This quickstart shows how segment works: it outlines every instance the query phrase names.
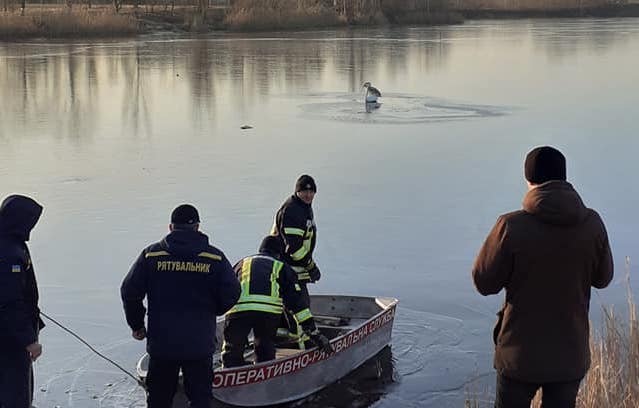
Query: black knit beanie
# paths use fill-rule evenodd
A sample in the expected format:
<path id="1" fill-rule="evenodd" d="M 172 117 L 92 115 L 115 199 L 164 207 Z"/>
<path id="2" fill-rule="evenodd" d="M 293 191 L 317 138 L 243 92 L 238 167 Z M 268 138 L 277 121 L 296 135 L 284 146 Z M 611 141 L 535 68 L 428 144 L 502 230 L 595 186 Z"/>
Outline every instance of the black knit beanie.
<path id="1" fill-rule="evenodd" d="M 525 176 L 526 180 L 533 184 L 541 184 L 551 180 L 566 180 L 566 160 L 563 154 L 555 148 L 548 146 L 542 146 L 534 149 L 529 152 L 526 157 L 524 166 Z"/>
<path id="2" fill-rule="evenodd" d="M 283 252 L 283 245 L 280 238 L 278 236 L 268 235 L 263 239 L 259 248 L 259 253 L 267 253 L 277 258 L 281 256 Z"/>
<path id="3" fill-rule="evenodd" d="M 301 191 L 308 190 L 312 190 L 313 192 L 317 192 L 317 188 L 314 179 L 309 175 L 303 174 L 305 175 L 300 176 L 297 181 L 295 187 L 295 191 L 296 193 Z"/>
<path id="4" fill-rule="evenodd" d="M 193 226 L 200 222 L 199 215 L 197 209 L 193 206 L 189 204 L 182 204 L 174 209 L 171 215 L 171 223 L 177 226 Z"/>

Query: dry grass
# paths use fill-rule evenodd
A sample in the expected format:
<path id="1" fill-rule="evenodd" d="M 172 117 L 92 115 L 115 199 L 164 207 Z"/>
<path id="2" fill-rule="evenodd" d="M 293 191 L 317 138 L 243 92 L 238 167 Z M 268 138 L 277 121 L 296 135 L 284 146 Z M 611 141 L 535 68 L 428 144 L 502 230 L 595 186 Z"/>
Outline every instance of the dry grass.
<path id="1" fill-rule="evenodd" d="M 138 24 L 135 18 L 129 15 L 122 15 L 109 12 L 102 12 L 96 13 L 83 10 L 70 12 L 44 12 L 36 14 L 23 16 L 13 13 L 0 14 L 0 39 L 9 40 L 30 37 L 58 38 L 63 37 L 110 37 L 131 35 L 139 32 Z"/>
<path id="2" fill-rule="evenodd" d="M 431 25 L 440 24 L 455 24 L 463 22 L 463 17 L 459 14 L 450 11 L 450 4 L 449 0 L 385 0 L 381 2 L 381 8 L 390 21 L 396 24 L 427 24 Z"/>
<path id="3" fill-rule="evenodd" d="M 634 408 L 639 406 L 639 322 L 637 318 L 637 309 L 633 298 L 629 279 L 630 261 L 627 257 L 626 264 L 628 311 L 628 320 L 626 325 L 614 314 L 613 308 L 604 308 L 604 323 L 601 336 L 597 337 L 591 344 L 592 363 L 589 371 L 582 385 L 578 398 L 578 407 L 601 407 Z"/>
<path id="4" fill-rule="evenodd" d="M 21 38 L 29 36 L 29 33 L 37 32 L 37 27 L 35 22 L 32 17 L 23 17 L 18 15 L 6 14 L 0 14 L 0 39 Z"/>
<path id="5" fill-rule="evenodd" d="M 318 0 L 236 0 L 227 14 L 224 24 L 231 30 L 264 30 L 290 28 L 300 28 L 341 25 L 345 23 L 332 8 L 326 6 L 326 3 Z"/>
<path id="6" fill-rule="evenodd" d="M 462 15 L 448 12 L 448 0 L 338 0 L 333 7 L 333 1 L 319 0 L 234 0 L 225 21 L 227 27 L 234 30 L 258 30 L 321 27 L 352 24 L 374 25 L 385 24 L 389 22 L 401 24 L 428 24 L 457 23 L 463 20 Z"/>
<path id="7" fill-rule="evenodd" d="M 626 262 L 628 310 L 627 322 L 624 322 L 615 315 L 613 308 L 603 307 L 604 321 L 600 333 L 591 337 L 591 367 L 583 381 L 577 399 L 576 408 L 634 408 L 639 407 L 639 324 L 636 305 L 633 298 L 629 281 L 630 261 L 627 257 Z M 493 402 L 485 398 L 485 393 L 480 394 L 471 390 L 464 406 L 475 408 L 492 407 Z M 541 408 L 540 392 L 532 402 L 531 408 Z"/>

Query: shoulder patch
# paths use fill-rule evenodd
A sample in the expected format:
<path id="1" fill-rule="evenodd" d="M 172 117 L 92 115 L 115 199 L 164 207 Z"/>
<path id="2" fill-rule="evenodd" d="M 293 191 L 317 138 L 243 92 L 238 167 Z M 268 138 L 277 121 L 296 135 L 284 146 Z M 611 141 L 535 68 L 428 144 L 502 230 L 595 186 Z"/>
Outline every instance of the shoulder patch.
<path id="1" fill-rule="evenodd" d="M 222 257 L 218 255 L 210 253 L 211 252 L 202 252 L 198 254 L 198 256 L 215 260 L 220 261 L 222 260 Z"/>
<path id="2" fill-rule="evenodd" d="M 20 265 L 12 265 L 12 273 L 18 273 L 22 272 L 22 269 Z"/>
<path id="3" fill-rule="evenodd" d="M 162 256 L 166 256 L 170 255 L 170 253 L 166 251 L 158 251 L 154 252 L 149 252 L 145 254 L 145 258 L 155 257 Z"/>

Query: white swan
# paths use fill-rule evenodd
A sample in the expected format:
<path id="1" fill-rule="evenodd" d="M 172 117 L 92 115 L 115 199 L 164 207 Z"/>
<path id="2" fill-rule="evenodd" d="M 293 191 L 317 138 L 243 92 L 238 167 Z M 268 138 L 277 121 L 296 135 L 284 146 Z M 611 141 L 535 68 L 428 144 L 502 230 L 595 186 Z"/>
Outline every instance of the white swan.
<path id="1" fill-rule="evenodd" d="M 363 84 L 363 88 L 366 88 L 365 101 L 365 103 L 376 103 L 378 99 L 378 98 L 382 96 L 381 92 L 376 88 L 372 86 L 370 82 L 366 82 Z"/>

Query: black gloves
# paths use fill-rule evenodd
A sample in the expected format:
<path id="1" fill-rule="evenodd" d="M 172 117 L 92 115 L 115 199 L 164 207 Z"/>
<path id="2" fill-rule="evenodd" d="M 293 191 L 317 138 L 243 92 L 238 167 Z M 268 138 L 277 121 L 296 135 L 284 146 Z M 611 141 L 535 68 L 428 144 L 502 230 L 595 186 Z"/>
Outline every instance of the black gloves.
<path id="1" fill-rule="evenodd" d="M 316 264 L 312 261 L 312 265 L 308 272 L 310 279 L 311 282 L 317 282 L 321 278 L 321 274 L 319 269 Z"/>
<path id="2" fill-rule="evenodd" d="M 317 333 L 311 334 L 310 337 L 311 341 L 319 348 L 319 350 L 327 354 L 332 354 L 334 350 L 333 349 L 328 338 L 322 334 L 318 332 Z"/>

